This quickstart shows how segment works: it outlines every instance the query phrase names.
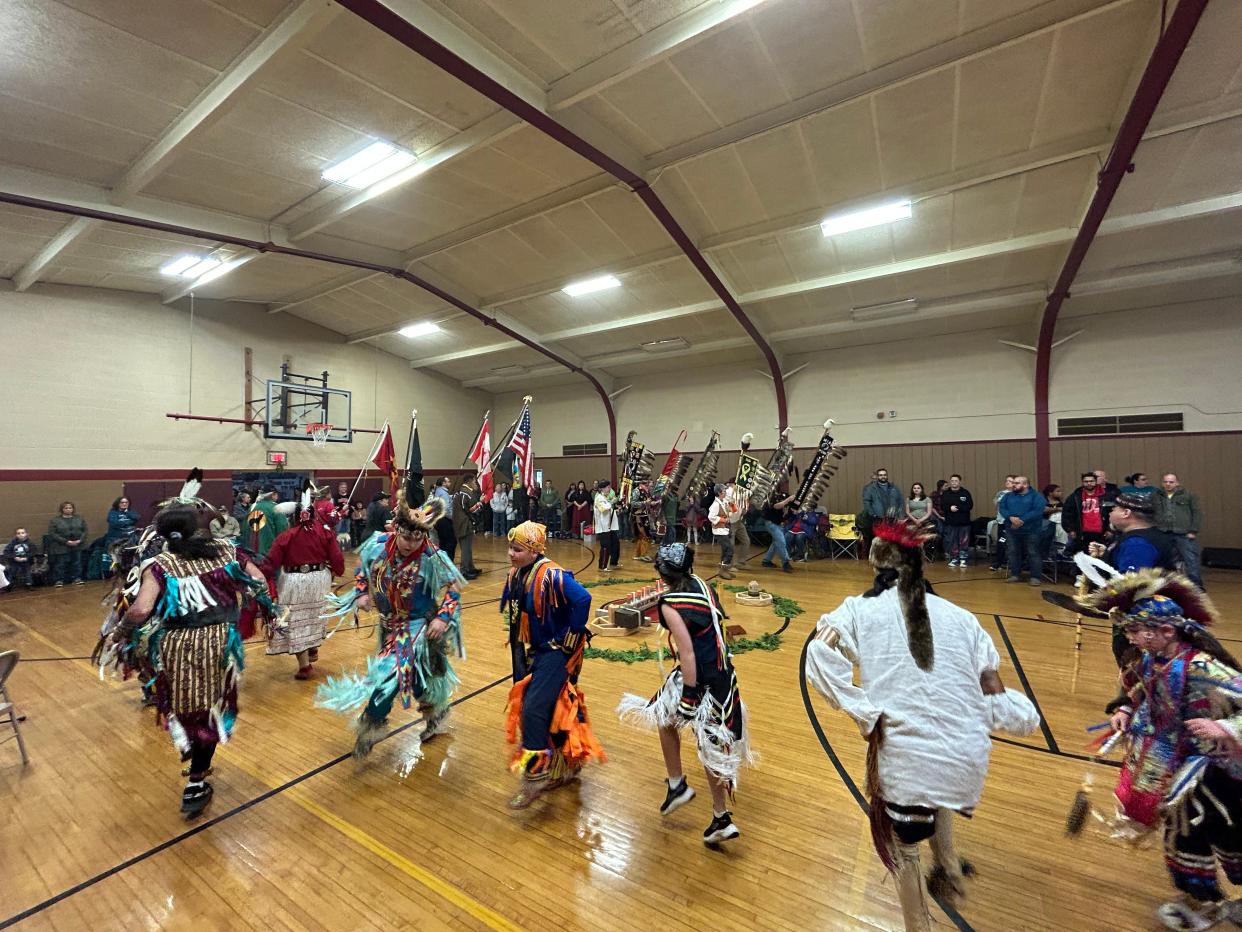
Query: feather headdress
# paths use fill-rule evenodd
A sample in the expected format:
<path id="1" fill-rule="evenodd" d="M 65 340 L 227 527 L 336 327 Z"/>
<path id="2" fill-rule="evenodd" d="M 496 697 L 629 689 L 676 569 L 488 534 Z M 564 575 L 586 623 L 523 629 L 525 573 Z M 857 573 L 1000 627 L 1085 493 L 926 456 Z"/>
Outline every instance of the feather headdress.
<path id="1" fill-rule="evenodd" d="M 1177 624 L 1179 619 L 1206 627 L 1214 625 L 1219 619 L 1219 614 L 1209 597 L 1188 578 L 1178 573 L 1157 569 L 1142 569 L 1113 577 L 1102 587 L 1082 597 L 1078 602 L 1083 608 L 1093 612 L 1110 616 L 1116 625 L 1139 621 Z"/>
<path id="2" fill-rule="evenodd" d="M 157 508 L 161 510 L 178 506 L 193 506 L 205 508 L 213 507 L 199 496 L 203 483 L 204 475 L 200 468 L 194 467 L 189 472 L 180 490 L 176 495 L 158 503 Z"/>
<path id="3" fill-rule="evenodd" d="M 428 532 L 446 515 L 447 509 L 442 499 L 436 495 L 418 505 L 412 506 L 407 503 L 408 489 L 403 489 L 398 492 L 393 522 L 394 527 L 406 530 L 420 530 Z"/>
<path id="4" fill-rule="evenodd" d="M 918 668 L 927 671 L 933 667 L 934 651 L 930 621 L 926 608 L 922 548 L 923 543 L 930 538 L 930 531 L 901 521 L 886 520 L 874 523 L 872 530 L 874 536 L 869 555 L 870 562 L 877 569 L 891 569 L 897 573 L 897 588 L 906 625 L 910 652 Z"/>

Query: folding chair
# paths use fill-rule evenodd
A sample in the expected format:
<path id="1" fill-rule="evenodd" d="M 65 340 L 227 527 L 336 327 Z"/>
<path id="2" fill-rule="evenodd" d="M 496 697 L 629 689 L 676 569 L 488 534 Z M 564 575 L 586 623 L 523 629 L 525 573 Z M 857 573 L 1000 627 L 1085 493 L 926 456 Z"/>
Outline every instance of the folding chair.
<path id="1" fill-rule="evenodd" d="M 16 737 L 23 764 L 28 764 L 28 756 L 19 726 L 20 717 L 7 692 L 6 681 L 13 670 L 16 666 L 20 656 L 18 651 L 11 650 L 0 653 L 0 724 L 10 724 Z"/>
<path id="2" fill-rule="evenodd" d="M 835 560 L 842 558 L 859 559 L 861 537 L 856 526 L 856 516 L 852 514 L 828 514 L 830 525 L 827 536 L 830 558 Z"/>

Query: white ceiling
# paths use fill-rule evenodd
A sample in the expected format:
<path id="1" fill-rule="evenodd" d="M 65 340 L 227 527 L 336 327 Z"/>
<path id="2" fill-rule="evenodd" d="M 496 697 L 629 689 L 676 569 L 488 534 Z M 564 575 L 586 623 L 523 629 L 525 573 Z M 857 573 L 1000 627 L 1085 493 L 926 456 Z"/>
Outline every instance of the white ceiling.
<path id="1" fill-rule="evenodd" d="M 441 27 L 515 82 L 536 89 L 556 119 L 596 130 L 641 169 L 760 330 L 782 354 L 989 326 L 1035 327 L 1046 289 L 1056 277 L 1158 31 L 1161 5 L 1147 0 L 734 0 L 401 0 L 399 10 Z M 759 358 L 753 344 L 639 199 L 591 164 L 328 0 L 8 0 L 0 56 L 0 190 L 69 201 L 408 269 L 605 377 L 638 377 L 668 368 L 640 344 L 677 335 L 690 345 L 663 355 L 686 367 Z M 1242 294 L 1227 265 L 1242 253 L 1242 3 L 1210 3 L 1083 268 L 1096 296 L 1066 308 L 1074 316 L 1148 298 L 1162 281 Z M 349 339 L 368 340 L 458 381 L 498 390 L 575 376 L 411 284 L 323 263 L 224 247 L 222 254 L 248 261 L 196 292 L 199 297 L 252 301 L 319 324 Z M 181 295 L 157 269 L 181 251 L 214 251 L 221 243 L 0 206 L 0 274 L 21 290 L 39 281 Z M 326 166 L 378 138 L 411 148 L 430 169 L 383 194 L 360 197 L 319 177 Z M 817 224 L 827 214 L 898 197 L 914 200 L 912 220 L 825 239 Z M 851 309 L 910 298 L 920 303 L 914 320 L 854 322 Z M 623 287 L 577 299 L 560 292 L 570 280 L 615 273 Z M 438 322 L 443 332 L 413 341 L 392 334 L 402 324 Z"/>

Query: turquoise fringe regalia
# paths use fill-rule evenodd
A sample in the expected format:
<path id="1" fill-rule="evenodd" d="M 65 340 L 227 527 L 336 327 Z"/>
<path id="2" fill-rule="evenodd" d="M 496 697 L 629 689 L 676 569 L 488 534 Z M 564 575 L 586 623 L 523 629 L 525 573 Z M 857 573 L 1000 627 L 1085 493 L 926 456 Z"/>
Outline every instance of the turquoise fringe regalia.
<path id="1" fill-rule="evenodd" d="M 459 682 L 449 658 L 452 652 L 464 660 L 459 596 L 453 585 L 462 586 L 466 581 L 446 554 L 428 542 L 418 555 L 402 557 L 391 534 L 375 534 L 360 548 L 361 564 L 354 589 L 347 594 L 327 597 L 330 609 L 326 617 L 342 617 L 356 610 L 357 600 L 369 594 L 380 617 L 378 654 L 368 657 L 366 673 L 354 672 L 331 678 L 317 689 L 315 705 L 342 713 L 350 713 L 366 705 L 359 722 L 359 733 L 376 729 L 385 722 L 398 694 L 405 709 L 415 700 L 427 718 L 442 716 Z M 443 637 L 432 641 L 425 634 L 427 625 L 438 618 L 449 625 Z M 360 742 L 364 754 L 375 741 Z"/>

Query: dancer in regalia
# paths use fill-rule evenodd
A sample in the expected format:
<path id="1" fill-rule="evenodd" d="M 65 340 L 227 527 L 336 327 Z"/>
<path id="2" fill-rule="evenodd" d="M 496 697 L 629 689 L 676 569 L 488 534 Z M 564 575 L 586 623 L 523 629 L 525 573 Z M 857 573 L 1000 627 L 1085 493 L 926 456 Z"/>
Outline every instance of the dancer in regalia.
<path id="1" fill-rule="evenodd" d="M 507 709 L 507 736 L 511 745 L 522 741 L 512 760 L 512 768 L 521 774 L 521 786 L 508 805 L 515 809 L 524 809 L 542 794 L 575 778 L 583 765 L 591 759 L 606 760 L 603 749 L 591 730 L 583 693 L 578 683 L 586 643 L 591 597 L 570 572 L 546 557 L 546 527 L 528 520 L 509 531 L 508 554 L 512 565 L 502 594 L 501 612 L 508 616 L 514 663 L 514 678 Z"/>
<path id="2" fill-rule="evenodd" d="M 1165 862 L 1175 887 L 1185 896 L 1160 906 L 1156 915 L 1168 929 L 1202 931 L 1227 918 L 1242 924 L 1242 900 L 1227 900 L 1218 881 L 1219 868 L 1233 885 L 1242 884 L 1242 676 L 1238 662 L 1207 629 L 1219 619 L 1211 601 L 1189 578 L 1161 569 L 1143 569 L 1117 576 L 1081 600 L 1087 611 L 1106 614 L 1142 655 L 1122 673 L 1126 696 L 1110 705 L 1112 726 L 1129 744 L 1115 793 L 1116 814 L 1106 819 L 1116 836 L 1134 838 L 1163 825 Z"/>
<path id="3" fill-rule="evenodd" d="M 444 731 L 452 695 L 459 682 L 450 660 L 451 653 L 464 658 L 459 589 L 466 582 L 449 557 L 429 540 L 430 531 L 446 512 L 439 498 L 411 506 L 421 498 L 421 475 L 416 482 L 407 479 L 406 489 L 399 495 L 391 533 L 375 534 L 360 549 L 361 562 L 353 591 L 341 597 L 329 596 L 334 616 L 374 607 L 380 613 L 379 652 L 367 660 L 367 673 L 332 677 L 317 689 L 316 705 L 344 713 L 363 708 L 356 722 L 357 735 L 354 754 L 364 758 L 383 734 L 390 712 L 398 695 L 404 709 L 416 702 L 424 724 L 415 747 L 404 755 L 398 769 L 404 777 L 422 757 L 421 743 Z"/>
<path id="4" fill-rule="evenodd" d="M 281 630 L 269 632 L 266 654 L 295 654 L 299 663 L 295 679 L 306 680 L 313 675 L 313 663 L 317 661 L 319 648 L 327 636 L 326 620 L 322 615 L 324 600 L 330 593 L 333 576 L 344 575 L 344 558 L 335 531 L 339 516 L 333 503 L 327 499 L 312 501 L 315 489 L 308 482 L 302 493 L 295 525 L 280 534 L 274 541 L 263 562 L 263 568 L 268 578 L 276 578 L 278 600 L 290 613 L 289 624 Z"/>
<path id="5" fill-rule="evenodd" d="M 238 712 L 238 687 L 245 654 L 237 627 L 241 598 L 252 595 L 276 611 L 267 598 L 266 581 L 257 567 L 247 561 L 244 568 L 231 542 L 214 540 L 200 528 L 200 516 L 195 508 L 179 505 L 161 512 L 156 518 L 155 531 L 167 544 L 142 567 L 140 588 L 100 648 L 100 666 L 116 666 L 127 676 L 135 671 L 145 677 L 150 676 L 160 720 L 166 726 L 178 750 L 189 765 L 181 809 L 188 819 L 199 814 L 212 798 L 212 785 L 205 780 L 217 744 L 229 740 Z"/>
<path id="6" fill-rule="evenodd" d="M 277 537 L 289 528 L 288 521 L 276 500 L 279 494 L 275 486 L 268 484 L 259 493 L 242 529 L 244 542 L 249 550 L 260 558 L 265 557 Z"/>
<path id="7" fill-rule="evenodd" d="M 1005 689 L 998 674 L 999 657 L 991 639 L 974 615 L 931 593 L 924 579 L 921 548 L 925 532 L 902 523 L 885 521 L 876 523 L 869 559 L 878 573 L 873 590 L 851 598 L 819 620 L 817 638 L 809 642 L 806 653 L 806 676 L 831 704 L 853 718 L 868 741 L 866 789 L 869 797 L 873 839 L 883 864 L 895 874 L 906 930 L 928 930 L 931 924 L 919 861 L 919 843 L 930 838 L 936 865 L 930 879 L 935 891 L 948 897 L 963 896 L 969 865 L 958 860 L 951 838 L 954 813 L 970 817 L 981 798 L 994 728 L 1025 736 L 1038 728 L 1039 715 L 1025 694 Z M 861 674 L 859 686 L 852 679 L 856 666 Z"/>
<path id="8" fill-rule="evenodd" d="M 739 836 L 729 808 L 741 764 L 755 762 L 749 744 L 746 709 L 742 702 L 723 628 L 724 613 L 714 590 L 693 573 L 694 550 L 681 542 L 659 547 L 654 565 L 669 589 L 658 602 L 660 624 L 668 630 L 669 650 L 679 663 L 650 700 L 631 694 L 624 695 L 618 708 L 622 720 L 657 729 L 668 774 L 666 797 L 659 811 L 665 816 L 691 801 L 695 795 L 684 774 L 681 761 L 681 727 L 693 733 L 713 799 L 713 819 L 703 834 L 704 844 L 714 844 Z"/>

